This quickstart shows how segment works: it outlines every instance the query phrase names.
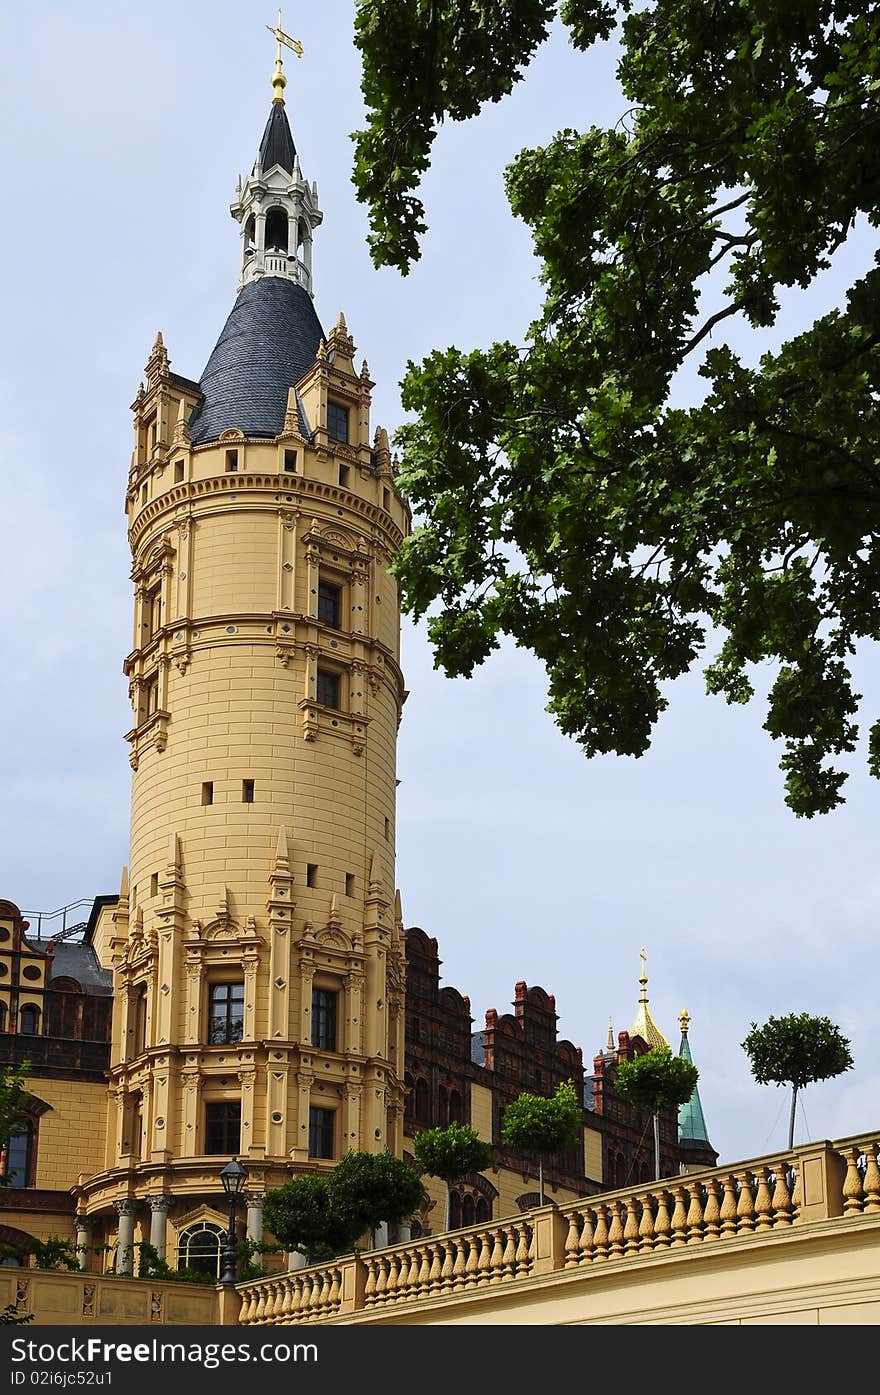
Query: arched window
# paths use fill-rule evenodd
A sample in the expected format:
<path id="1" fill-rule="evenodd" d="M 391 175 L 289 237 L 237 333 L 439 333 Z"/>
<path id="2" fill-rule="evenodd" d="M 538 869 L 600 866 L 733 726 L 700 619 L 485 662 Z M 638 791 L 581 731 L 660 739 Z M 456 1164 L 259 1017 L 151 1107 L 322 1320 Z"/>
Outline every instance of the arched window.
<path id="1" fill-rule="evenodd" d="M 3 1157 L 3 1173 L 8 1185 L 15 1187 L 26 1187 L 34 1185 L 32 1175 L 34 1155 L 34 1129 L 32 1124 L 28 1124 L 23 1131 L 10 1139 L 5 1146 Z"/>
<path id="2" fill-rule="evenodd" d="M 461 1094 L 456 1090 L 452 1090 L 449 1095 L 449 1117 L 448 1122 L 453 1123 L 459 1123 L 463 1122 L 463 1107 Z"/>
<path id="3" fill-rule="evenodd" d="M 479 1197 L 476 1202 L 476 1209 L 475 1216 L 477 1224 L 486 1223 L 491 1220 L 491 1204 L 485 1197 Z"/>
<path id="4" fill-rule="evenodd" d="M 286 211 L 279 207 L 274 207 L 267 212 L 265 228 L 265 250 L 287 252 L 288 248 L 288 217 Z"/>
<path id="5" fill-rule="evenodd" d="M 473 1195 L 467 1193 L 462 1200 L 462 1216 L 461 1223 L 462 1227 L 467 1227 L 475 1225 L 475 1204 Z"/>
<path id="6" fill-rule="evenodd" d="M 19 1016 L 19 1030 L 22 1035 L 37 1035 L 39 1031 L 39 1024 L 40 1016 L 39 1009 L 31 1005 L 27 1005 L 21 1008 Z"/>
<path id="7" fill-rule="evenodd" d="M 187 1228 L 180 1233 L 178 1239 L 178 1268 L 209 1275 L 215 1278 L 219 1276 L 222 1243 L 225 1232 L 219 1225 L 208 1221 L 202 1221 Z"/>
<path id="8" fill-rule="evenodd" d="M 426 1122 L 430 1120 L 430 1102 L 428 1086 L 424 1078 L 416 1079 L 414 1095 L 415 1099 L 415 1116 L 418 1120 Z"/>

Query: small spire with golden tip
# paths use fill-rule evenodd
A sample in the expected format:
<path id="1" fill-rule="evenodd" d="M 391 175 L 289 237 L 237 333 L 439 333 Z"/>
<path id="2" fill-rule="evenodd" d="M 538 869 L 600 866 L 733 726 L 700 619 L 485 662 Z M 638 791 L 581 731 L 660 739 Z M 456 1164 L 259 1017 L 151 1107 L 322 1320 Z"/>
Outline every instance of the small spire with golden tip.
<path id="1" fill-rule="evenodd" d="M 608 1052 L 613 1053 L 615 1048 L 613 1028 L 613 1021 L 610 1015 L 609 1018 L 609 1024 L 606 1048 Z"/>
<path id="2" fill-rule="evenodd" d="M 679 1015 L 679 1019 L 681 1030 L 683 1035 L 687 1034 L 690 1018 L 689 1013 L 684 1009 Z"/>
<path id="3" fill-rule="evenodd" d="M 648 1006 L 647 986 L 648 980 L 646 970 L 646 952 L 643 947 L 640 952 L 641 966 L 639 1004 L 636 1018 L 630 1031 L 630 1036 L 639 1036 L 648 1043 L 649 1048 L 660 1047 L 669 1047 L 669 1043 L 654 1021 Z"/>
<path id="4" fill-rule="evenodd" d="M 292 38 L 284 32 L 281 26 L 282 13 L 279 8 L 277 26 L 265 26 L 276 39 L 276 65 L 275 72 L 272 78 L 273 96 L 273 103 L 284 103 L 284 89 L 286 85 L 286 78 L 283 72 L 282 51 L 282 45 L 291 49 L 300 58 L 304 52 L 301 42 Z"/>

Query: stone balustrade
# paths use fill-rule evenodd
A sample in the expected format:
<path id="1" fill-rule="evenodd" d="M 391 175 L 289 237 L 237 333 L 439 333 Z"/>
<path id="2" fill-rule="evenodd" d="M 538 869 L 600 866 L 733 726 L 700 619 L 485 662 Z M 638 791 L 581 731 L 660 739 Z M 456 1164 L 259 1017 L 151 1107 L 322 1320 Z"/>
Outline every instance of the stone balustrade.
<path id="1" fill-rule="evenodd" d="M 262 1325 L 345 1320 L 348 1315 L 398 1308 L 499 1291 L 498 1286 L 515 1284 L 520 1291 L 540 1275 L 580 1271 L 604 1262 L 631 1260 L 753 1237 L 776 1236 L 809 1223 L 880 1213 L 880 1132 L 832 1142 L 821 1141 L 760 1159 L 674 1177 L 585 1198 L 559 1207 L 552 1204 L 516 1217 L 406 1243 L 239 1285 L 242 1325 Z"/>

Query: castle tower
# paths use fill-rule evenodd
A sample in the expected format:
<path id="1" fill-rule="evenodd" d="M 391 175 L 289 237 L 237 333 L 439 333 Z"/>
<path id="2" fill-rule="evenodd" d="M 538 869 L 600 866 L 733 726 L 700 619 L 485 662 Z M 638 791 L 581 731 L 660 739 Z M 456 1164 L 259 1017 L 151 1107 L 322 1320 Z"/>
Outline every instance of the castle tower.
<path id="1" fill-rule="evenodd" d="M 261 1234 L 260 1193 L 296 1171 L 328 1169 L 349 1148 L 402 1150 L 403 945 L 394 915 L 395 740 L 405 694 L 400 668 L 398 589 L 386 566 L 409 527 L 408 508 L 395 491 L 387 433 L 370 429 L 371 380 L 341 314 L 325 335 L 312 301 L 311 238 L 321 219 L 315 187 L 303 179 L 283 101 L 284 78 L 278 60 L 272 107 L 252 174 L 237 190 L 231 213 L 242 226 L 241 278 L 236 301 L 198 384 L 173 372 L 159 334 L 134 403 L 135 445 L 125 498 L 135 591 L 133 649 L 125 663 L 134 714 L 129 739 L 133 772 L 130 868 L 117 904 L 99 926 L 95 944 L 114 971 L 115 1004 L 106 1170 L 80 1186 L 81 1213 L 118 1236 L 122 1266 L 132 1240 L 150 1234 L 160 1250 L 175 1242 L 182 1263 L 193 1227 L 222 1224 L 218 1169 L 234 1153 L 249 1167 L 248 1233 Z"/>

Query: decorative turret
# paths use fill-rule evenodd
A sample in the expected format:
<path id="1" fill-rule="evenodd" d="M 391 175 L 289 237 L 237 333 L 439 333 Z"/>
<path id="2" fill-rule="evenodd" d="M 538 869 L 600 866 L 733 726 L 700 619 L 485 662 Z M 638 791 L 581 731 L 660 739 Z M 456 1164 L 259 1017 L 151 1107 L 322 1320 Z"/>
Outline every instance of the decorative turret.
<path id="1" fill-rule="evenodd" d="M 642 972 L 639 980 L 640 986 L 639 1005 L 637 1015 L 629 1034 L 632 1037 L 639 1036 L 647 1043 L 650 1048 L 659 1047 L 669 1048 L 669 1043 L 654 1021 L 648 1008 L 646 962 L 646 952 L 643 948 L 640 952 L 642 964 Z"/>
<path id="2" fill-rule="evenodd" d="M 717 1160 L 717 1153 L 710 1144 L 698 1088 L 696 1085 L 690 1100 L 678 1109 L 678 1131 L 683 1163 L 686 1167 L 695 1168 L 714 1166 Z M 686 1010 L 679 1015 L 682 1036 L 678 1055 L 692 1063 L 688 1034 L 690 1017 Z"/>
<path id="3" fill-rule="evenodd" d="M 312 234 L 323 218 L 318 205 L 317 185 L 304 179 L 286 113 L 283 92 L 286 85 L 281 56 L 282 42 L 301 55 L 301 46 L 283 34 L 280 28 L 272 31 L 278 40 L 272 106 L 252 171 L 244 182 L 239 177 L 230 211 L 241 227 L 241 264 L 239 289 L 262 277 L 277 277 L 294 282 L 312 295 Z"/>

